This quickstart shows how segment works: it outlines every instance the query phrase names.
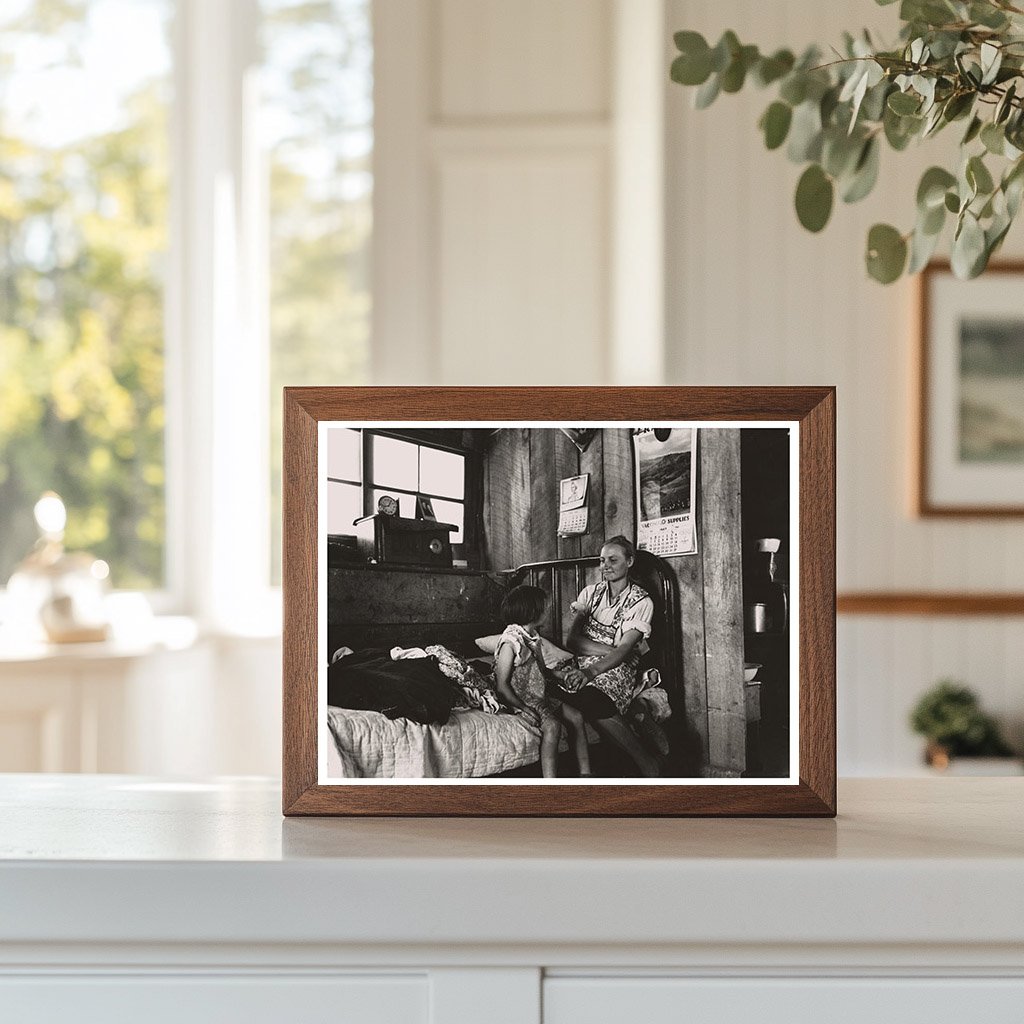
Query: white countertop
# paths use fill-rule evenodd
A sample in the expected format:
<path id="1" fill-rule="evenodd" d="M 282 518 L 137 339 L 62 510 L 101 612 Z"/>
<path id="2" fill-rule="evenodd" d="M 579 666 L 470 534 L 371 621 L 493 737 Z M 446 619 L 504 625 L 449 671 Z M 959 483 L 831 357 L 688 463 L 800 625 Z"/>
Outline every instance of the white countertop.
<path id="1" fill-rule="evenodd" d="M 1024 946 L 1024 781 L 1015 779 L 846 780 L 840 783 L 838 820 L 542 819 L 283 819 L 276 782 L 236 779 L 188 783 L 125 776 L 0 776 L 0 942 L 236 942 L 307 942 L 477 946 L 481 944 L 884 943 Z"/>

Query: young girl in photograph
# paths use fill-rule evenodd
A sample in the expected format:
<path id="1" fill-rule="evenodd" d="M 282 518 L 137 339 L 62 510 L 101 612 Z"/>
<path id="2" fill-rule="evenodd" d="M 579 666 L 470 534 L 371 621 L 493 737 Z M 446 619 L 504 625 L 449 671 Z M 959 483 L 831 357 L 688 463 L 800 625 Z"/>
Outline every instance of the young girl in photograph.
<path id="1" fill-rule="evenodd" d="M 568 726 L 571 746 L 575 752 L 580 777 L 590 777 L 589 756 L 584 722 L 582 713 L 547 694 L 547 669 L 537 628 L 543 619 L 547 600 L 545 592 L 537 587 L 522 585 L 511 589 L 502 602 L 502 616 L 509 624 L 502 633 L 495 651 L 495 677 L 498 693 L 507 704 L 522 711 L 541 731 L 541 763 L 543 778 L 557 777 L 557 754 L 563 724 Z"/>

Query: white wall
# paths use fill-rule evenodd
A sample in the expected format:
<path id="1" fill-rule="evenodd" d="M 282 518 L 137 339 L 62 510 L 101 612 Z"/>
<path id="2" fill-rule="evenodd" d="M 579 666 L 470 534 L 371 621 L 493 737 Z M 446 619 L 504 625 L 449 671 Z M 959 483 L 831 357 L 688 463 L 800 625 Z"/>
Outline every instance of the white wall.
<path id="1" fill-rule="evenodd" d="M 895 11 L 866 0 L 715 0 L 530 0 L 378 0 L 378 42 L 401 56 L 415 92 L 379 86 L 376 374 L 379 383 L 523 383 L 836 384 L 839 389 L 839 581 L 841 590 L 1023 590 L 1024 526 L 1019 522 L 919 521 L 909 513 L 913 284 L 881 287 L 866 279 L 862 256 L 867 228 L 884 219 L 909 228 L 918 176 L 956 140 L 940 138 L 904 154 L 883 153 L 882 185 L 862 204 L 839 207 L 819 237 L 803 232 L 793 214 L 792 194 L 800 169 L 763 147 L 755 124 L 770 95 L 755 89 L 719 98 L 709 111 L 692 110 L 692 93 L 668 82 L 672 29 L 696 28 L 714 41 L 725 27 L 765 47 L 837 41 L 843 28 L 882 28 L 875 38 L 894 38 Z M 839 623 L 839 762 L 843 774 L 894 774 L 915 770 L 920 745 L 905 726 L 908 709 L 923 690 L 945 675 L 965 680 L 1024 738 L 1024 621 L 1017 619 L 842 618 Z M 1024 249 L 1019 229 L 1009 237 L 1007 255 Z"/>
<path id="2" fill-rule="evenodd" d="M 693 384 L 835 384 L 838 388 L 838 565 L 840 590 L 1020 591 L 1024 582 L 1024 522 L 922 521 L 909 512 L 913 380 L 910 373 L 914 318 L 913 283 L 906 280 L 885 289 L 866 278 L 862 258 L 867 229 L 879 220 L 910 229 L 917 181 L 926 165 L 943 160 L 955 133 L 899 155 L 886 150 L 878 192 L 856 206 L 837 205 L 832 222 L 818 237 L 803 231 L 792 212 L 792 193 L 800 171 L 781 152 L 765 152 L 755 123 L 771 96 L 755 89 L 719 98 L 708 111 L 692 110 L 692 90 L 667 86 L 667 382 Z M 896 774 L 915 768 L 921 745 L 906 727 L 907 712 L 922 691 L 943 676 L 961 679 L 976 689 L 990 708 L 1007 719 L 1017 740 L 1024 736 L 1024 620 L 1017 618 L 839 618 L 839 726 L 841 774 Z M 835 42 L 844 28 L 887 26 L 875 38 L 894 39 L 895 8 L 878 9 L 870 0 L 778 0 L 770 5 L 741 0 L 669 0 L 669 29 L 693 28 L 716 40 L 725 27 L 765 48 Z M 1024 247 L 1019 225 L 1008 238 L 1006 255 L 1020 255 Z"/>

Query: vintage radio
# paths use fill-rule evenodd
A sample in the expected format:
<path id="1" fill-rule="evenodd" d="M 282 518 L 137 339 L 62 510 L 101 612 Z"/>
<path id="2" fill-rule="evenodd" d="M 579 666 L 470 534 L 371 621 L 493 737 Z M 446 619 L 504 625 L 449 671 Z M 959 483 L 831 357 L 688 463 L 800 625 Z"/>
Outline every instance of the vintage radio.
<path id="1" fill-rule="evenodd" d="M 386 564 L 402 564 L 448 568 L 452 567 L 452 549 L 449 534 L 459 528 L 455 525 L 422 520 L 402 518 L 394 515 L 378 513 L 355 521 L 357 544 L 365 560 Z"/>

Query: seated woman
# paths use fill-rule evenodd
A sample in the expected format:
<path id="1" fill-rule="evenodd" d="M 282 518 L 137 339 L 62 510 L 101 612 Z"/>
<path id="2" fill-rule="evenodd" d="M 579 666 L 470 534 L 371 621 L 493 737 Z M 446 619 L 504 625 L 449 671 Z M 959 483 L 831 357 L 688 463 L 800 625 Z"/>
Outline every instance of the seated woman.
<path id="1" fill-rule="evenodd" d="M 620 535 L 605 541 L 600 554 L 601 581 L 583 589 L 572 606 L 575 616 L 570 629 L 567 646 L 577 657 L 577 667 L 567 670 L 561 685 L 560 699 L 581 711 L 586 719 L 607 739 L 622 749 L 633 759 L 643 776 L 654 777 L 659 774 L 657 761 L 643 746 L 623 717 L 633 697 L 637 680 L 637 667 L 650 635 L 654 609 L 652 600 L 645 590 L 629 579 L 629 571 L 634 561 L 635 549 L 628 539 Z"/>

